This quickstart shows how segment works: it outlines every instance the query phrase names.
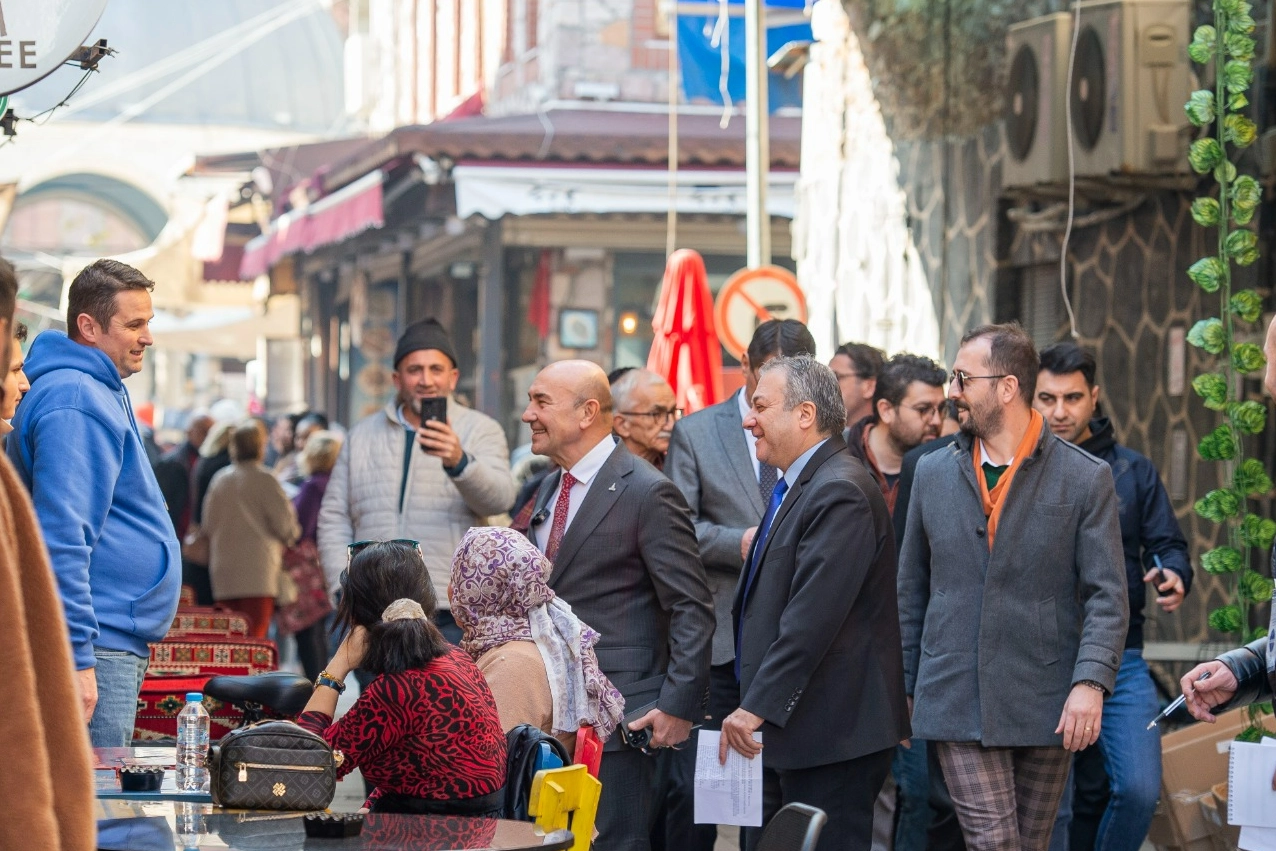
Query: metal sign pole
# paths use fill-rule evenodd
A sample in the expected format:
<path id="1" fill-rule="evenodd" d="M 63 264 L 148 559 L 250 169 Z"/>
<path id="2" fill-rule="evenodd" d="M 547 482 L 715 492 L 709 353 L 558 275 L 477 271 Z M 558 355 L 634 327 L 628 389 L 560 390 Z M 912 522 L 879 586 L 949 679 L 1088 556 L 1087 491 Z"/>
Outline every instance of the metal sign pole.
<path id="1" fill-rule="evenodd" d="M 771 263 L 771 237 L 769 216 L 767 212 L 767 188 L 769 169 L 769 122 L 766 53 L 766 12 L 764 0 L 745 0 L 746 70 L 746 145 L 747 263 L 750 269 Z"/>

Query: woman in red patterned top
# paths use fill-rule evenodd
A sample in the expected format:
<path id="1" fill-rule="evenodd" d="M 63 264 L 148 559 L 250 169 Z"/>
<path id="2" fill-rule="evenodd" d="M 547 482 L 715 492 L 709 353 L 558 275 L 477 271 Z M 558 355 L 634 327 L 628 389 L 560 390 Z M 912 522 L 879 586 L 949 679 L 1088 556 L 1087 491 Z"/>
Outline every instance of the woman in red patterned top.
<path id="1" fill-rule="evenodd" d="M 343 579 L 344 591 L 336 619 L 348 631 L 345 639 L 317 681 L 315 692 L 298 721 L 344 754 L 339 777 L 357 767 L 376 789 L 367 802 L 373 812 L 395 812 L 499 816 L 502 806 L 506 767 L 505 739 L 493 697 L 482 675 L 466 653 L 448 643 L 429 619 L 437 602 L 418 548 L 411 542 L 392 541 L 351 546 L 352 560 Z M 347 674 L 356 667 L 375 675 L 351 709 L 335 724 L 332 717 Z"/>

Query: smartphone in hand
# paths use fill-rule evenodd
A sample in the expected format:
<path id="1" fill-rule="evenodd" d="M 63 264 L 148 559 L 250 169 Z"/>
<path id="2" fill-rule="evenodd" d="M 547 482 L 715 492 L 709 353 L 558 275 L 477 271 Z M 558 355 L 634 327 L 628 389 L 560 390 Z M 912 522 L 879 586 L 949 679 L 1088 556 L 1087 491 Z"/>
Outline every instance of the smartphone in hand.
<path id="1" fill-rule="evenodd" d="M 443 396 L 438 397 L 429 397 L 421 399 L 419 413 L 422 424 L 429 421 L 447 422 L 447 398 Z"/>

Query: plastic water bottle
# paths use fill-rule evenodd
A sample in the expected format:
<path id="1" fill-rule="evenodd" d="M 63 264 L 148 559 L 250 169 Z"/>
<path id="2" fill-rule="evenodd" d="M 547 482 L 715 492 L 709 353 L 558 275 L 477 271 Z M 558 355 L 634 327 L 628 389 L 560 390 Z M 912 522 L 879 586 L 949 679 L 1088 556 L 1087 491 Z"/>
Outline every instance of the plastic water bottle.
<path id="1" fill-rule="evenodd" d="M 192 692 L 186 695 L 187 704 L 178 715 L 176 756 L 177 764 L 177 786 L 185 791 L 200 791 L 207 780 L 207 759 L 210 735 L 210 716 L 204 706 L 202 693 Z"/>
<path id="2" fill-rule="evenodd" d="M 174 807 L 176 815 L 177 835 L 183 850 L 198 849 L 205 839 L 206 825 L 203 809 L 204 805 L 199 803 L 185 802 L 175 802 Z"/>

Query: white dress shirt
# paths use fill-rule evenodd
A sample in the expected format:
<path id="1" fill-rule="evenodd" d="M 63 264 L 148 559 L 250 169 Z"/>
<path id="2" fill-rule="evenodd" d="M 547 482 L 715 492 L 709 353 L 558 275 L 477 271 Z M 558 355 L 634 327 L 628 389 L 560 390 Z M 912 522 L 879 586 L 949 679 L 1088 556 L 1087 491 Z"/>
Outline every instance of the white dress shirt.
<path id="1" fill-rule="evenodd" d="M 756 452 L 757 439 L 747 427 L 744 431 L 749 451 L 749 455 L 753 468 L 755 480 L 760 479 L 760 467 Z M 745 397 L 745 388 L 741 387 L 737 394 L 737 399 L 742 421 L 747 418 L 751 410 L 750 400 Z"/>
<path id="2" fill-rule="evenodd" d="M 568 471 L 577 480 L 570 493 L 566 528 L 569 528 L 593 481 L 602 467 L 615 449 L 616 445 L 614 438 L 609 435 L 597 444 Z M 559 483 L 547 504 L 548 516 L 535 529 L 535 541 L 538 548 L 545 551 L 553 525 L 554 515 L 562 485 L 561 475 Z"/>

